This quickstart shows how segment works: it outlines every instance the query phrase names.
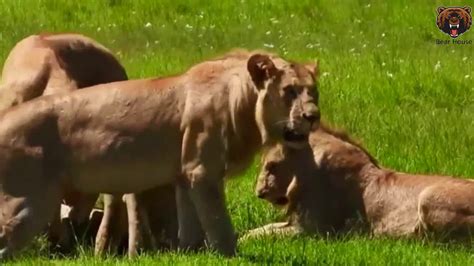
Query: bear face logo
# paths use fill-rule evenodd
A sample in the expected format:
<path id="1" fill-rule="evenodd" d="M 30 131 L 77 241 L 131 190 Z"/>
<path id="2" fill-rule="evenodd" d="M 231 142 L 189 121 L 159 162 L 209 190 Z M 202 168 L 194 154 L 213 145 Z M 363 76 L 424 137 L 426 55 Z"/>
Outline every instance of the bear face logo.
<path id="1" fill-rule="evenodd" d="M 438 15 L 437 18 L 437 25 L 440 30 L 453 38 L 456 38 L 462 34 L 468 31 L 472 23 L 471 7 L 466 6 L 464 7 L 439 7 L 437 10 Z"/>

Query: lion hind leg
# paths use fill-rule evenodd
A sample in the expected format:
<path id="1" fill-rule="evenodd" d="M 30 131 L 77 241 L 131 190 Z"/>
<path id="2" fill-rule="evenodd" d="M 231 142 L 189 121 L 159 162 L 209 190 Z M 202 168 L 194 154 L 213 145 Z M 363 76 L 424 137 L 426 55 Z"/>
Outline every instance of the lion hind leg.
<path id="1" fill-rule="evenodd" d="M 68 216 L 73 224 L 73 228 L 77 236 L 82 238 L 86 233 L 89 221 L 90 214 L 95 206 L 98 196 L 98 194 L 87 194 L 79 193 L 79 199 L 70 206 L 71 208 Z"/>
<path id="2" fill-rule="evenodd" d="M 49 243 L 49 247 L 50 251 L 54 252 L 58 252 L 62 254 L 66 254 L 70 253 L 73 249 L 74 243 L 73 236 L 73 232 L 70 221 L 69 216 L 70 207 L 64 204 L 60 204 L 60 209 L 56 211 L 50 224 L 47 231 L 47 235 Z"/>
<path id="3" fill-rule="evenodd" d="M 146 245 L 145 242 L 148 242 L 148 246 L 154 249 L 156 245 L 153 238 L 146 213 L 145 213 L 143 204 L 139 200 L 137 194 L 127 194 L 123 196 L 127 207 L 128 227 L 128 255 L 130 258 L 135 257 L 138 253 L 140 249 L 144 249 Z"/>
<path id="4" fill-rule="evenodd" d="M 150 217 L 148 213 L 148 210 L 143 202 L 139 196 L 137 199 L 138 200 L 137 217 L 139 225 L 137 229 L 142 241 L 140 248 L 155 251 L 158 247 L 156 237 L 153 232 L 150 222 Z"/>
<path id="5" fill-rule="evenodd" d="M 444 238 L 474 236 L 474 202 L 471 202 L 469 197 L 464 197 L 450 196 L 444 193 L 445 191 L 444 187 L 436 186 L 427 189 L 420 194 L 418 209 L 420 227 L 427 233 L 433 233 L 438 237 Z"/>
<path id="6" fill-rule="evenodd" d="M 149 191 L 153 193 L 153 204 L 147 207 L 150 221 L 153 221 L 152 230 L 157 242 L 158 248 L 163 249 L 174 249 L 177 247 L 179 226 L 178 226 L 176 198 L 176 189 L 174 184 L 172 185 L 167 185 L 155 188 L 156 189 Z M 204 235 L 201 230 L 199 240 L 200 238 L 199 245 L 203 244 Z M 200 224 L 196 225 L 200 230 L 201 228 Z M 159 210 L 159 212 L 155 212 L 154 209 Z"/>
<path id="7" fill-rule="evenodd" d="M 125 206 L 121 199 L 121 197 L 117 195 L 105 194 L 103 200 L 104 198 L 104 211 L 100 225 L 96 236 L 95 247 L 95 255 L 98 256 L 103 255 L 107 250 L 114 253 L 121 247 L 121 243 L 123 238 L 127 231 L 127 227 L 126 225 L 127 221 L 126 210 Z"/>

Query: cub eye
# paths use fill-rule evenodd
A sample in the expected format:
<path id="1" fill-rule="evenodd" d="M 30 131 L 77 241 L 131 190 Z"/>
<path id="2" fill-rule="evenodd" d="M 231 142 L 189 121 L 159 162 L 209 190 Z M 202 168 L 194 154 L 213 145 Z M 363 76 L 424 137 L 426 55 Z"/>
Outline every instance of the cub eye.
<path id="1" fill-rule="evenodd" d="M 292 99 L 295 99 L 297 97 L 298 93 L 295 87 L 293 86 L 288 86 L 284 87 L 284 89 L 285 95 Z"/>

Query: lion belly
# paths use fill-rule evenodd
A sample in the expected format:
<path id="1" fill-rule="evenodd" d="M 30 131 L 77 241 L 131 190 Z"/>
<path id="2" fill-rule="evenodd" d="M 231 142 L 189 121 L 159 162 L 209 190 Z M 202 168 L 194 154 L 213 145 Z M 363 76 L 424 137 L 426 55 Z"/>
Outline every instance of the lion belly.
<path id="1" fill-rule="evenodd" d="M 70 147 L 69 159 L 66 163 L 66 169 L 72 184 L 81 191 L 88 192 L 117 193 L 127 193 L 138 192 L 161 185 L 172 183 L 180 172 L 181 148 L 181 134 L 177 128 L 168 126 L 161 129 L 152 129 L 133 134 L 125 134 L 122 130 L 116 131 L 101 131 L 101 134 L 84 134 L 72 134 L 73 138 L 66 145 Z"/>
<path id="2" fill-rule="evenodd" d="M 166 160 L 162 161 L 152 160 L 140 161 L 135 160 L 131 161 L 102 162 L 98 163 L 94 162 L 77 164 L 72 167 L 73 171 L 72 183 L 74 187 L 83 192 L 96 193 L 125 193 L 140 192 L 160 185 L 169 184 L 174 182 L 177 174 L 176 165 Z"/>

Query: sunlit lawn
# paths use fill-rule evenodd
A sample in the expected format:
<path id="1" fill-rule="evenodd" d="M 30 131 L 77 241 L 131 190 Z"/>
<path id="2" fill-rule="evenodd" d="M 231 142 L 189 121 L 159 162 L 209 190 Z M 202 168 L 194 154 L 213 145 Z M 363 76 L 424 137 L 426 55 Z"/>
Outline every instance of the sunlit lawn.
<path id="1" fill-rule="evenodd" d="M 369 150 L 386 166 L 402 171 L 474 177 L 474 45 L 436 45 L 435 40 L 450 38 L 436 29 L 436 8 L 444 3 L 440 1 L 319 1 L 301 0 L 297 1 L 251 0 L 230 1 L 138 0 L 55 1 L 39 0 L 0 0 L 0 57 L 4 59 L 14 43 L 27 35 L 43 31 L 72 31 L 90 35 L 117 53 L 132 78 L 167 75 L 181 72 L 193 64 L 237 47 L 266 49 L 296 60 L 307 61 L 319 60 L 321 65 L 321 107 L 325 120 L 344 128 L 363 141 Z M 11 263 L 34 265 L 45 264 L 103 265 L 132 264 L 265 264 L 422 265 L 474 265 L 473 246 L 446 245 L 410 240 L 372 239 L 366 236 L 349 235 L 341 239 L 296 238 L 264 239 L 241 243 L 237 258 L 226 260 L 209 253 L 190 254 L 168 253 L 143 255 L 133 262 L 123 258 L 95 259 L 89 250 L 81 250 L 76 258 L 50 260 L 45 248 L 39 242 Z M 257 169 L 256 165 L 243 176 L 228 182 L 228 203 L 236 230 L 241 233 L 247 230 L 281 218 L 281 214 L 254 196 L 253 187 Z M 452 1 L 453 4 L 474 6 L 474 1 Z M 459 39 L 474 39 L 474 30 L 470 30 Z"/>

